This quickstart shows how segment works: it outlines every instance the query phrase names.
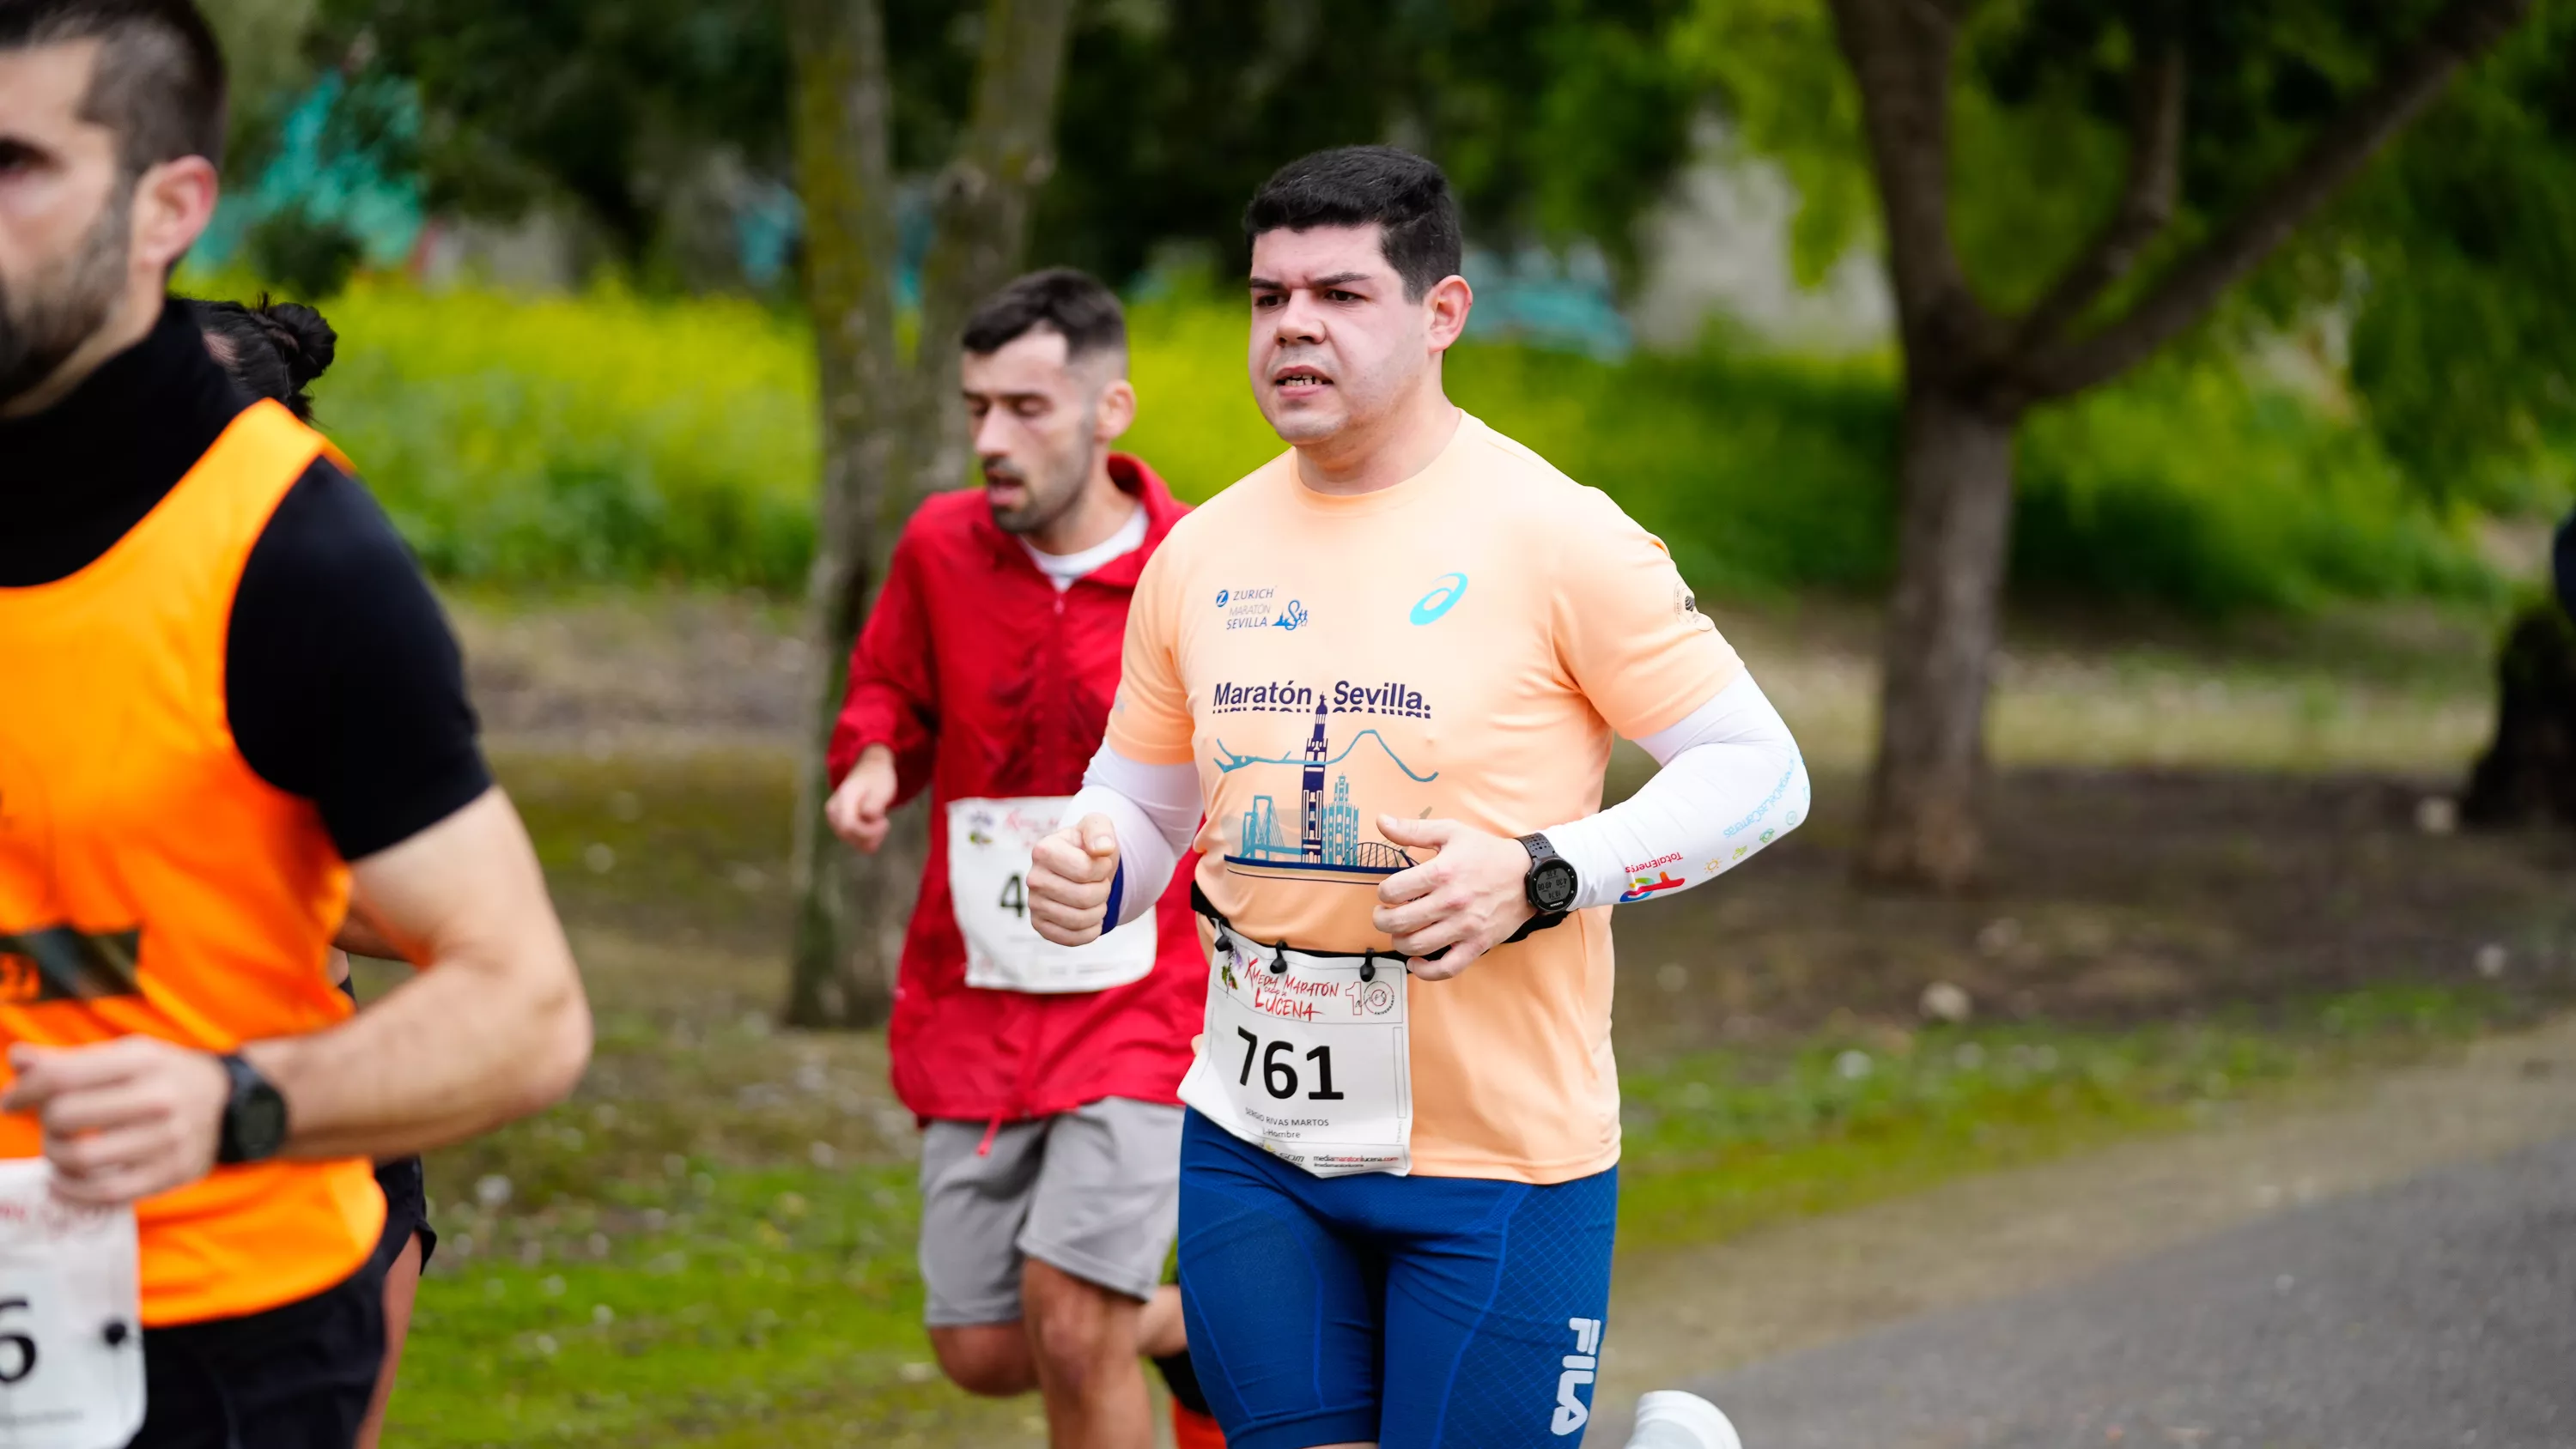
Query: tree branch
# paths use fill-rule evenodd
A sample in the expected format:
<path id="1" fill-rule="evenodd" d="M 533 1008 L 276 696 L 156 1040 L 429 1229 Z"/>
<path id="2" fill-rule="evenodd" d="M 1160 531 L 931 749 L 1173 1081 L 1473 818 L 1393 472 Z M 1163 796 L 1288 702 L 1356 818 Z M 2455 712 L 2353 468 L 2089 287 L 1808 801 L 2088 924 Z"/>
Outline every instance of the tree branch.
<path id="1" fill-rule="evenodd" d="M 2249 273 L 2434 99 L 2461 68 L 2493 46 L 2527 17 L 2533 0 L 2455 0 L 2431 23 L 2414 47 L 2312 141 L 2303 154 L 2267 189 L 2182 262 L 2128 314 L 2087 336 L 2047 347 L 2016 370 L 2031 399 L 2068 395 L 2103 382 L 2142 360 L 2201 317 L 2227 288 Z"/>
<path id="2" fill-rule="evenodd" d="M 2178 193 L 2187 70 L 2180 44 L 2168 43 L 2136 66 L 2127 177 L 2116 209 L 2092 243 L 2068 267 L 2017 327 L 2014 346 L 2016 354 L 2049 344 L 2133 268 L 2142 250 L 2170 223 Z"/>
<path id="3" fill-rule="evenodd" d="M 1948 224 L 1950 75 L 1957 30 L 1956 0 L 1832 0 L 1837 38 L 1860 91 L 1865 133 L 1885 226 L 1890 272 L 1909 368 L 1949 373 L 1977 366 L 1989 354 L 1999 327 L 1974 297 L 1964 278 Z"/>

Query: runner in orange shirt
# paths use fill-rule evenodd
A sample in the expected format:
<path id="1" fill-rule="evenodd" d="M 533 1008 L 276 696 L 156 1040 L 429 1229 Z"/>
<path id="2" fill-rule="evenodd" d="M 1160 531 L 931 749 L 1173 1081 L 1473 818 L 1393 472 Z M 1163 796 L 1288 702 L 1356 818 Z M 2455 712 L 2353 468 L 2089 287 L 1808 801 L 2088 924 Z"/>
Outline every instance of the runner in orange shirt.
<path id="1" fill-rule="evenodd" d="M 1256 400 L 1291 449 L 1181 521 L 1140 579 L 1105 743 L 1028 879 L 1032 916 L 1051 939 L 1078 943 L 1101 929 L 1124 878 L 1153 880 L 1191 843 L 1202 853 L 1193 896 L 1214 955 L 1203 1036 L 1185 1084 L 1179 1260 L 1190 1343 L 1211 1407 L 1237 1449 L 1367 1445 L 1504 1449 L 1579 1441 L 1604 1338 L 1619 1150 L 1617 1073 L 1610 1042 L 1612 904 L 1653 900 L 1714 879 L 1803 819 L 1809 786 L 1795 743 L 1656 541 L 1621 510 L 1446 399 L 1441 362 L 1470 315 L 1455 204 L 1437 167 L 1397 149 L 1363 146 L 1319 153 L 1282 168 L 1251 202 L 1250 369 Z M 1688 1395 L 1649 1395 L 1639 1444 L 1731 1447 L 1723 1415 Z M 1613 734 L 1639 741 L 1663 769 L 1629 802 L 1599 808 Z"/>

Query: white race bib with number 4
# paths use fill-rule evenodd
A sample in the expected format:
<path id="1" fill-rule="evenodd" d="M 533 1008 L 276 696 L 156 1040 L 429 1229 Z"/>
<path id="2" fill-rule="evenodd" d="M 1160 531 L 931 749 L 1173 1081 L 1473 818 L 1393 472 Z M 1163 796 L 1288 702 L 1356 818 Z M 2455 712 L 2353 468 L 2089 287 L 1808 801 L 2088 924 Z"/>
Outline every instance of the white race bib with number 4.
<path id="1" fill-rule="evenodd" d="M 41 1159 L 0 1160 L 0 1449 L 119 1449 L 140 1429 L 145 1410 L 145 1382 L 139 1314 L 139 1270 L 136 1224 L 130 1209 L 80 1209 L 52 1196 L 50 1167 Z"/>
<path id="2" fill-rule="evenodd" d="M 966 985 L 1045 995 L 1099 991 L 1138 981 L 1153 970 L 1158 945 L 1156 915 L 1149 913 L 1081 947 L 1066 947 L 1043 939 L 1029 921 L 1026 883 L 1035 843 L 1055 830 L 1068 797 L 964 798 L 949 802 L 947 846 L 953 910 L 967 949 Z M 1151 885 L 1158 897 L 1166 882 Z"/>
<path id="3" fill-rule="evenodd" d="M 1178 1095 L 1222 1128 L 1322 1178 L 1370 1172 L 1408 1174 L 1412 1117 L 1405 973 L 1401 957 L 1376 960 L 1286 952 L 1287 971 L 1274 971 L 1275 951 L 1228 937 L 1229 945 L 1215 950 L 1203 1040 Z"/>

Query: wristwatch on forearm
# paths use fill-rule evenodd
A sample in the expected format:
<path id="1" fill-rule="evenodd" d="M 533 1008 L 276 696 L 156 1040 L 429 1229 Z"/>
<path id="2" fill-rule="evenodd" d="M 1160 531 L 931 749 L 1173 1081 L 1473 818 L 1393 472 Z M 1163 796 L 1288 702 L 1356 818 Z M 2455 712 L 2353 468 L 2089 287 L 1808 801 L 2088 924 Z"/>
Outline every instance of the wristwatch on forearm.
<path id="1" fill-rule="evenodd" d="M 1544 834 L 1535 833 L 1519 837 L 1532 862 L 1524 877 L 1524 895 L 1534 911 L 1543 916 L 1561 916 L 1570 909 L 1579 894 L 1580 882 L 1575 868 L 1558 854 Z"/>
<path id="2" fill-rule="evenodd" d="M 274 1157 L 284 1144 L 288 1127 L 286 1102 L 276 1087 L 242 1056 L 236 1053 L 218 1057 L 228 1076 L 229 1094 L 221 1119 L 217 1164 L 228 1165 L 255 1163 Z"/>

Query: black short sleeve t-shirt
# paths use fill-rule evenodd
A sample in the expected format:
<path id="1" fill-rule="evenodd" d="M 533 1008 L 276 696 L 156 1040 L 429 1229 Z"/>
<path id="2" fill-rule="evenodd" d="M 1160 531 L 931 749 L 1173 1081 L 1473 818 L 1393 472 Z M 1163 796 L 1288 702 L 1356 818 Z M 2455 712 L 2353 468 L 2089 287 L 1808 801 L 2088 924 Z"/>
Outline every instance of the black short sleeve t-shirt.
<path id="1" fill-rule="evenodd" d="M 248 556 L 227 633 L 226 704 L 234 737 L 247 763 L 277 789 L 312 801 L 341 856 L 353 862 L 408 839 L 479 797 L 491 785 L 452 632 L 405 545 L 365 487 L 327 458 L 316 461 L 286 494 Z M 52 583 L 90 566 L 152 510 L 249 402 L 213 360 L 183 308 L 167 305 L 153 332 L 47 411 L 22 419 L 0 419 L 0 590 Z"/>

